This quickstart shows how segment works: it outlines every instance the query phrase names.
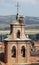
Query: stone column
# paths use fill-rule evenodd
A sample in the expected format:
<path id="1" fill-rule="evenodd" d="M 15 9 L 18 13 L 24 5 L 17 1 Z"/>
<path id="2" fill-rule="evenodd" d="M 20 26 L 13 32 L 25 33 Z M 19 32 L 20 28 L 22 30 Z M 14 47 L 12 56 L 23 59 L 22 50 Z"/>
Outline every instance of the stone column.
<path id="1" fill-rule="evenodd" d="M 27 63 L 30 63 L 29 59 L 30 61 L 30 43 L 29 42 L 27 43 L 26 44 L 27 49 L 26 47 L 26 53 Z"/>

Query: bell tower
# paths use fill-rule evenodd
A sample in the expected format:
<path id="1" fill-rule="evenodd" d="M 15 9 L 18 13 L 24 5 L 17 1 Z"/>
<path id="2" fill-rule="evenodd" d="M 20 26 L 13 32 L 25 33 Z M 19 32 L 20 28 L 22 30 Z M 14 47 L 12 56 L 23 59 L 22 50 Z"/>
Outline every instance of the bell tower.
<path id="1" fill-rule="evenodd" d="M 25 30 L 24 17 L 19 17 L 19 20 L 16 20 L 14 21 L 10 24 L 11 28 L 10 32 L 11 32 L 10 36 L 6 39 L 4 40 L 5 48 L 5 61 L 7 65 L 13 65 L 18 64 L 16 65 L 21 64 L 19 65 L 29 63 L 30 57 L 30 39 L 25 36 Z"/>
<path id="2" fill-rule="evenodd" d="M 21 64 L 19 65 L 23 64 L 27 64 L 25 63 L 29 64 L 30 62 L 30 42 L 31 40 L 25 36 L 25 26 L 24 21 L 25 23 L 24 18 L 23 16 L 18 17 L 18 4 L 17 6 L 17 16 L 16 20 L 12 21 L 12 23 L 10 25 L 10 36 L 6 39 L 4 40 L 5 48 L 5 59 L 6 65 L 14 65 L 18 64 L 16 65 Z"/>

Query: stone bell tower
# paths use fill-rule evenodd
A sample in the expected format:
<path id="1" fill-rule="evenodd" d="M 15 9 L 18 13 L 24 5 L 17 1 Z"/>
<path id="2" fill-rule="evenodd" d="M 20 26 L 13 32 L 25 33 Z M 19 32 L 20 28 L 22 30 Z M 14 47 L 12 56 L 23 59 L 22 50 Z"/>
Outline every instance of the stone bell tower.
<path id="1" fill-rule="evenodd" d="M 25 30 L 24 17 L 20 17 L 18 18 L 10 24 L 10 36 L 6 39 L 4 40 L 5 50 L 5 61 L 6 65 L 13 65 L 18 64 L 16 65 L 21 64 L 19 65 L 24 64 L 28 63 L 29 65 L 30 53 L 30 39 L 25 36 Z"/>
<path id="2" fill-rule="evenodd" d="M 4 40 L 5 50 L 5 54 L 4 52 L 5 56 L 4 54 L 5 57 L 4 58 L 6 65 L 17 65 L 21 64 L 19 65 L 28 63 L 29 65 L 30 55 L 30 39 L 25 36 L 25 28 L 24 17 L 22 16 L 18 17 L 18 3 L 17 5 L 17 11 L 16 20 L 12 21 L 12 23 L 10 25 L 10 36 L 6 39 Z"/>

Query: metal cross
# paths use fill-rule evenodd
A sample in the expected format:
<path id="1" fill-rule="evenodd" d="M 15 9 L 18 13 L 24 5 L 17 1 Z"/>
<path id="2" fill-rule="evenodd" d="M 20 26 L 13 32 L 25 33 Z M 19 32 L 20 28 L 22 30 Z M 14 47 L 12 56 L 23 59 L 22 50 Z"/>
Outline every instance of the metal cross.
<path id="1" fill-rule="evenodd" d="M 19 2 L 18 1 L 16 6 L 17 8 L 17 15 L 19 12 Z"/>

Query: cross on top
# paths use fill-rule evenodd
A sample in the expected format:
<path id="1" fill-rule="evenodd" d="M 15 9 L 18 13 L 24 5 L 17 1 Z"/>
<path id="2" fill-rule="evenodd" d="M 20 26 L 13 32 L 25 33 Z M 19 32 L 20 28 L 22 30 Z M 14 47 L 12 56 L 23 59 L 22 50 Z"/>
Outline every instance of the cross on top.
<path id="1" fill-rule="evenodd" d="M 18 1 L 16 6 L 17 8 L 17 12 L 16 19 L 18 19 L 18 14 L 19 16 L 18 12 L 19 14 L 19 4 Z"/>
<path id="2" fill-rule="evenodd" d="M 19 13 L 19 2 L 18 1 L 16 6 L 17 8 L 17 13 Z"/>

